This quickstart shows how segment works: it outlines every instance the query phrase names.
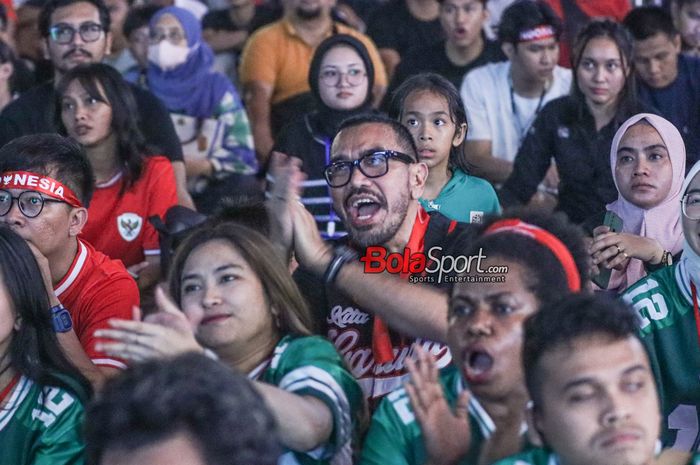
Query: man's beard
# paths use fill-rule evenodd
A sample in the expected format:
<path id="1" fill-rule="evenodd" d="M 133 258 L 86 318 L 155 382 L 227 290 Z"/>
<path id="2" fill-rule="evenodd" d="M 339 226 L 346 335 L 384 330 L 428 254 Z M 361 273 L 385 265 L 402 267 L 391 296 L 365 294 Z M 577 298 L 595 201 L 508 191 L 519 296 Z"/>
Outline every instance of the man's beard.
<path id="1" fill-rule="evenodd" d="M 321 16 L 322 10 L 320 6 L 312 10 L 307 10 L 300 7 L 296 9 L 296 14 L 300 19 L 305 20 L 310 20 L 319 18 Z"/>
<path id="2" fill-rule="evenodd" d="M 403 224 L 406 219 L 409 203 L 409 199 L 403 196 L 398 204 L 390 210 L 387 220 L 381 225 L 376 225 L 368 229 L 355 229 L 348 221 L 346 224 L 351 241 L 360 248 L 364 249 L 370 246 L 384 245 L 393 239 Z"/>

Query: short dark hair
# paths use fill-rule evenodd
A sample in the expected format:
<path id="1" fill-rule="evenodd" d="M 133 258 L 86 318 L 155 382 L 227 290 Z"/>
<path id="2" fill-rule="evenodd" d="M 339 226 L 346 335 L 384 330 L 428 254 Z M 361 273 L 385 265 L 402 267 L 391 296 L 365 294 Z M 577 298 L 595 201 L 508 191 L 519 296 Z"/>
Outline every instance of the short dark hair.
<path id="1" fill-rule="evenodd" d="M 538 365 L 545 354 L 563 346 L 571 346 L 576 339 L 593 336 L 605 336 L 614 341 L 637 335 L 639 326 L 637 317 L 633 310 L 622 301 L 603 294 L 584 295 L 578 294 L 568 296 L 559 301 L 551 302 L 544 305 L 526 321 L 524 328 L 525 332 L 522 354 L 526 385 L 536 408 L 541 402 L 541 386 L 545 383 Z"/>
<path id="2" fill-rule="evenodd" d="M 381 124 L 389 127 L 396 137 L 397 140 L 402 149 L 415 160 L 418 160 L 417 148 L 412 136 L 408 130 L 399 122 L 386 116 L 371 113 L 369 114 L 363 114 L 351 117 L 342 122 L 338 130 L 338 134 L 343 130 L 366 124 Z"/>
<path id="3" fill-rule="evenodd" d="M 556 41 L 559 41 L 562 31 L 562 23 L 560 19 L 548 4 L 538 0 L 516 0 L 503 11 L 500 22 L 498 26 L 498 39 L 501 44 L 506 43 L 517 44 L 520 40 L 520 34 L 524 31 L 529 30 L 541 25 L 549 25 L 554 29 Z"/>
<path id="4" fill-rule="evenodd" d="M 11 171 L 28 171 L 45 176 L 50 176 L 72 189 L 80 200 L 84 207 L 88 207 L 94 188 L 94 177 L 91 166 L 81 145 L 72 139 L 55 134 L 44 133 L 22 136 L 11 141 L 0 148 L 0 173 Z"/>
<path id="5" fill-rule="evenodd" d="M 105 33 L 109 33 L 110 29 L 111 21 L 108 8 L 102 0 L 48 0 L 46 4 L 42 7 L 38 20 L 38 24 L 40 32 L 43 37 L 48 37 L 51 24 L 51 17 L 56 9 L 72 5 L 73 4 L 83 2 L 92 4 L 98 10 L 100 23 Z"/>
<path id="6" fill-rule="evenodd" d="M 133 450 L 166 440 L 179 433 L 188 433 L 193 437 L 207 465 L 275 465 L 281 452 L 275 423 L 262 398 L 245 376 L 232 371 L 218 362 L 197 354 L 191 353 L 165 360 L 157 360 L 135 365 L 107 382 L 100 396 L 87 408 L 85 425 L 86 457 L 87 464 L 98 465 L 107 451 Z"/>
<path id="7" fill-rule="evenodd" d="M 589 255 L 584 243 L 583 230 L 569 221 L 563 213 L 544 214 L 520 208 L 505 211 L 503 216 L 488 216 L 481 225 L 474 225 L 455 239 L 454 254 L 476 255 L 481 248 L 486 257 L 499 257 L 519 264 L 526 269 L 525 277 L 528 287 L 541 304 L 557 300 L 571 292 L 566 274 L 562 264 L 552 251 L 527 236 L 506 231 L 495 234 L 483 234 L 492 224 L 505 218 L 517 218 L 523 222 L 544 229 L 561 241 L 571 254 L 580 277 L 580 286 L 582 290 L 588 280 L 588 266 Z"/>
<path id="8" fill-rule="evenodd" d="M 132 90 L 117 70 L 110 66 L 102 63 L 91 63 L 75 66 L 62 77 L 57 86 L 57 92 L 60 100 L 72 81 L 77 80 L 89 96 L 110 106 L 111 110 L 111 128 L 117 139 L 117 154 L 120 164 L 124 169 L 124 183 L 121 194 L 132 186 L 141 177 L 144 161 L 144 155 L 152 153 L 146 146 L 145 139 L 139 128 L 139 114 Z M 99 91 L 98 84 L 103 88 L 104 95 Z M 59 100 L 59 109 L 61 105 Z"/>
<path id="9" fill-rule="evenodd" d="M 144 5 L 136 7 L 132 7 L 128 13 L 123 24 L 122 31 L 124 36 L 128 39 L 132 32 L 140 28 L 149 26 L 149 23 L 154 14 L 161 8 L 159 5 Z"/>
<path id="10" fill-rule="evenodd" d="M 678 36 L 678 31 L 674 25 L 671 15 L 664 8 L 653 6 L 646 6 L 632 9 L 625 17 L 622 23 L 628 30 L 634 39 L 638 41 L 645 40 L 656 35 L 658 33 L 662 33 L 671 38 Z"/>
<path id="11" fill-rule="evenodd" d="M 446 100 L 449 111 L 449 115 L 453 123 L 458 127 L 463 124 L 467 124 L 466 112 L 459 92 L 451 82 L 442 76 L 435 73 L 420 73 L 409 78 L 400 85 L 392 95 L 390 109 L 390 116 L 400 121 L 402 116 L 405 102 L 409 95 L 415 92 L 426 91 L 442 97 Z M 468 165 L 463 155 L 462 145 L 455 147 L 451 147 L 449 159 L 449 168 L 457 167 L 464 171 L 468 171 Z"/>

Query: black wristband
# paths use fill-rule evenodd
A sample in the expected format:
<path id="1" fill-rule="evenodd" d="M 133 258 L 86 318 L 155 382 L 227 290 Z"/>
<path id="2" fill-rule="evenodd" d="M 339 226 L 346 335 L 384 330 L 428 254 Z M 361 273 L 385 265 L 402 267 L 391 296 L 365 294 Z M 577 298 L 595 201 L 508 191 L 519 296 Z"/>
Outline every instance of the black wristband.
<path id="1" fill-rule="evenodd" d="M 334 256 L 327 268 L 324 274 L 323 280 L 326 285 L 333 284 L 341 268 L 349 261 L 356 259 L 358 255 L 354 250 L 346 246 L 341 246 L 335 249 Z"/>

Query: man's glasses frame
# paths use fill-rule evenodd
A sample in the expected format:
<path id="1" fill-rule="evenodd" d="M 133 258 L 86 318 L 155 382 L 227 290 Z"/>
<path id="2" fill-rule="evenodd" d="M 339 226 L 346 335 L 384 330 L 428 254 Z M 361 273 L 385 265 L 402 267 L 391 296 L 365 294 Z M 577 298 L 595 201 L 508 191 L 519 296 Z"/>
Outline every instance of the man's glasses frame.
<path id="1" fill-rule="evenodd" d="M 18 196 L 13 196 L 9 191 L 0 189 L 0 217 L 7 215 L 11 210 L 15 200 L 21 213 L 28 218 L 35 218 L 39 216 L 43 210 L 45 203 L 49 202 L 56 203 L 66 203 L 61 200 L 43 197 L 40 192 L 30 190 L 21 192 Z M 38 204 L 29 203 L 36 200 L 40 200 Z"/>
<path id="2" fill-rule="evenodd" d="M 329 186 L 333 188 L 339 188 L 348 184 L 351 180 L 354 169 L 358 168 L 363 175 L 368 178 L 378 178 L 387 174 L 389 169 L 389 159 L 395 159 L 407 164 L 417 163 L 414 157 L 404 153 L 391 150 L 378 150 L 367 152 L 357 159 L 352 161 L 338 161 L 331 163 L 324 168 L 324 176 Z"/>
<path id="3" fill-rule="evenodd" d="M 64 23 L 59 23 L 53 26 L 49 30 L 49 37 L 55 42 L 62 45 L 66 45 L 72 43 L 75 37 L 76 32 L 78 33 L 83 41 L 87 43 L 98 41 L 102 36 L 105 28 L 100 24 L 90 21 L 80 24 L 77 30 L 71 25 Z"/>

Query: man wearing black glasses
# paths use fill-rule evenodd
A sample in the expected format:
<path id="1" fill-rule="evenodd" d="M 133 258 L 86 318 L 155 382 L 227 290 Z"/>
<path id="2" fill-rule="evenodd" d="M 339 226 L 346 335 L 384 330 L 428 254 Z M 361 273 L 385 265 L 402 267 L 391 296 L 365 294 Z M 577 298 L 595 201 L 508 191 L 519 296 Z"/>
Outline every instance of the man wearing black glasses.
<path id="1" fill-rule="evenodd" d="M 136 284 L 119 261 L 112 260 L 77 237 L 87 220 L 87 208 L 93 189 L 93 175 L 88 161 L 80 145 L 70 139 L 55 135 L 43 134 L 23 137 L 14 140 L 0 149 L 0 224 L 8 226 L 28 242 L 33 249 L 42 272 L 54 318 L 54 327 L 59 341 L 67 356 L 96 387 L 108 376 L 125 367 L 124 363 L 96 350 L 95 330 L 107 327 L 107 320 L 114 318 L 132 319 L 132 306 L 139 306 L 139 296 Z"/>
<path id="2" fill-rule="evenodd" d="M 0 146 L 19 136 L 38 133 L 59 132 L 60 115 L 56 114 L 56 97 L 55 87 L 63 74 L 79 64 L 101 62 L 110 51 L 112 42 L 109 11 L 102 0 L 49 0 L 43 8 L 39 18 L 39 28 L 44 39 L 45 56 L 52 61 L 55 79 L 32 88 L 5 108 L 0 119 Z M 178 197 L 181 204 L 192 205 L 185 186 L 185 170 L 181 146 L 168 112 L 160 101 L 148 91 L 132 86 L 139 113 L 140 128 L 149 144 L 157 148 L 172 161 L 178 185 Z"/>
<path id="3" fill-rule="evenodd" d="M 295 199 L 294 193 L 302 176 L 296 160 L 275 155 L 273 159 L 275 182 L 270 195 L 270 208 L 274 231 L 282 245 L 293 244 L 295 255 L 301 266 L 294 276 L 311 307 L 318 312 L 318 321 L 322 322 L 324 334 L 332 340 L 360 382 L 367 398 L 374 402 L 402 384 L 405 373 L 404 360 L 410 356 L 415 341 L 434 355 L 439 366 L 445 366 L 451 358 L 446 347 L 433 341 L 445 341 L 447 325 L 447 297 L 438 290 L 405 282 L 408 273 L 370 273 L 358 259 L 367 249 L 400 254 L 404 257 L 425 256 L 433 246 L 444 247 L 445 254 L 458 225 L 438 213 L 428 214 L 420 206 L 418 199 L 422 194 L 427 176 L 427 165 L 417 161 L 417 152 L 412 136 L 400 123 L 380 116 L 369 115 L 352 118 L 343 123 L 332 145 L 331 160 L 324 173 L 330 187 L 335 210 L 342 217 L 348 236 L 335 244 L 323 243 L 312 216 Z M 434 277 L 422 281 L 440 285 Z M 331 245 L 347 244 L 333 250 Z"/>

